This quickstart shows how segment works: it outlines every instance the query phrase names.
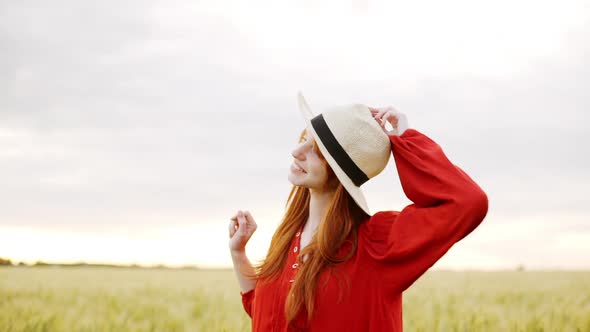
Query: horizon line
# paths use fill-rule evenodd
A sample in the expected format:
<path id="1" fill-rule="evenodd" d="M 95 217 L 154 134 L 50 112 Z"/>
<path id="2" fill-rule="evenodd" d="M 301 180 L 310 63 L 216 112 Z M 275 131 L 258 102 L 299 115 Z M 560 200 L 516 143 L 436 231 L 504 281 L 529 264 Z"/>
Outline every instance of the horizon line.
<path id="1" fill-rule="evenodd" d="M 10 260 L 0 257 L 0 268 L 4 267 L 9 268 L 17 268 L 21 267 L 32 268 L 62 267 L 67 268 L 85 267 L 94 268 L 126 268 L 149 269 L 191 270 L 233 270 L 233 266 L 203 266 L 187 264 L 183 265 L 155 264 L 125 263 L 127 264 L 117 263 L 92 263 L 80 261 L 67 263 L 63 262 L 51 262 L 39 260 L 34 263 L 19 262 L 15 263 Z M 510 268 L 493 268 L 489 269 L 483 268 L 462 268 L 440 267 L 433 267 L 428 271 L 453 272 L 509 272 L 507 271 L 516 272 L 590 272 L 590 269 L 586 268 L 575 269 L 554 267 L 552 268 L 528 268 L 523 264 Z"/>

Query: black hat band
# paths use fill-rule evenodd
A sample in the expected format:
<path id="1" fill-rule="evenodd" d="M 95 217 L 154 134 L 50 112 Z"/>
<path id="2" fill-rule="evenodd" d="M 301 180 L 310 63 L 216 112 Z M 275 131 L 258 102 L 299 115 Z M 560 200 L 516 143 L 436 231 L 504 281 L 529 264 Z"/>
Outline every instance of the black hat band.
<path id="1" fill-rule="evenodd" d="M 357 166 L 337 140 L 325 121 L 323 114 L 320 114 L 311 119 L 311 123 L 318 137 L 335 161 L 356 186 L 360 186 L 369 180 L 368 176 Z"/>

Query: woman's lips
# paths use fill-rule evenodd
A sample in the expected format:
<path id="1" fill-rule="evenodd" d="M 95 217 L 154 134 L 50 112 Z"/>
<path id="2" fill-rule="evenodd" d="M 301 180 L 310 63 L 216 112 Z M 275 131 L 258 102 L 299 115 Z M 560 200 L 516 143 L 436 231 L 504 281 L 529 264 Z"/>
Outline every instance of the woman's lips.
<path id="1" fill-rule="evenodd" d="M 296 164 L 293 163 L 291 166 L 291 170 L 294 172 L 299 173 L 306 173 L 303 169 L 299 168 Z"/>

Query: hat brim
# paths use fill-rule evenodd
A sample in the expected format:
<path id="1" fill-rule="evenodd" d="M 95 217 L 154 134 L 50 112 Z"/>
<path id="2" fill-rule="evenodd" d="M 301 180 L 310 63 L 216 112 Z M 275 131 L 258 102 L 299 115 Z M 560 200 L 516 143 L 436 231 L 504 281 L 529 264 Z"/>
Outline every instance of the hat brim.
<path id="1" fill-rule="evenodd" d="M 355 185 L 352 181 L 341 168 L 328 151 L 321 140 L 320 140 L 311 123 L 312 118 L 315 116 L 306 101 L 301 92 L 298 92 L 298 99 L 299 109 L 306 123 L 308 131 L 311 132 L 323 156 L 339 180 L 356 203 L 369 215 L 371 215 L 365 196 L 361 188 Z"/>

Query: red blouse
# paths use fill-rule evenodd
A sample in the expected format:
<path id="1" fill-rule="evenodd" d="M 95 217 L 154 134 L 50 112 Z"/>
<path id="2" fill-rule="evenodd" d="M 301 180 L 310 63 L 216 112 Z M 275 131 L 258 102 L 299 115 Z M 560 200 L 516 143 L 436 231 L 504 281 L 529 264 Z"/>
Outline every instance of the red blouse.
<path id="1" fill-rule="evenodd" d="M 358 236 L 358 246 L 354 256 L 345 262 L 334 266 L 330 272 L 327 268 L 321 273 L 317 289 L 313 317 L 304 331 L 402 331 L 402 292 L 408 288 L 456 243 L 470 233 L 482 222 L 488 211 L 488 198 L 482 189 L 461 169 L 449 161 L 440 146 L 428 137 L 416 130 L 409 128 L 401 136 L 391 135 L 392 151 L 402 187 L 406 195 L 413 203 L 398 211 L 379 211 L 360 225 Z M 281 331 L 296 331 L 287 327 L 284 312 L 286 296 L 298 268 L 296 262 L 299 252 L 300 231 L 293 240 L 286 264 L 280 277 L 270 284 L 257 283 L 255 288 L 245 293 L 240 292 L 244 309 L 252 319 L 252 331 L 258 332 Z M 297 326 L 306 322 L 306 310 L 301 310 L 296 320 Z M 340 252 L 348 252 L 350 245 L 344 245 Z"/>

